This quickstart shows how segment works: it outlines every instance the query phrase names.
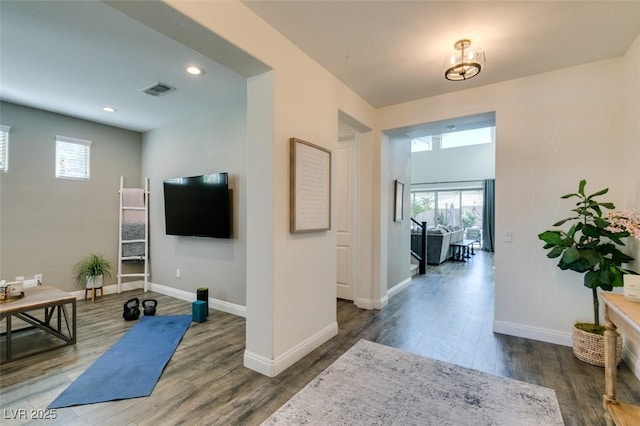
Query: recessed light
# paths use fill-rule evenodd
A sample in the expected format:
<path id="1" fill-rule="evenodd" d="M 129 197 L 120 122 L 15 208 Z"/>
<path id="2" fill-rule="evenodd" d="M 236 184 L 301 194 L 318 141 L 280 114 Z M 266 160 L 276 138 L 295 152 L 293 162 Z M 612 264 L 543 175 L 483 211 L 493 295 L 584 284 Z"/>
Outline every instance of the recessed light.
<path id="1" fill-rule="evenodd" d="M 105 106 L 101 109 L 103 109 L 103 111 L 108 112 L 114 112 L 118 111 L 114 108 L 109 106 Z"/>
<path id="2" fill-rule="evenodd" d="M 204 74 L 204 70 L 201 68 L 194 66 L 190 66 L 186 68 L 186 70 L 189 74 L 196 75 L 200 75 Z"/>

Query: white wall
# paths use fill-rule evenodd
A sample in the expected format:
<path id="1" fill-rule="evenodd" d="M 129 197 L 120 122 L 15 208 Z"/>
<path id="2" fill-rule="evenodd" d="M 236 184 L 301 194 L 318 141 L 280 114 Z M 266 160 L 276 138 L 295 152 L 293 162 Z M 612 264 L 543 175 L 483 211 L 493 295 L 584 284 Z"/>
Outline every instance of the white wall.
<path id="1" fill-rule="evenodd" d="M 265 251 L 258 252 L 251 248 L 247 254 L 247 349 L 245 353 L 245 364 L 267 375 L 275 375 L 337 333 L 336 312 L 336 230 L 306 234 L 289 234 L 289 138 L 297 137 L 333 150 L 337 147 L 338 110 L 372 128 L 373 109 L 335 78 L 239 2 L 193 2 L 167 1 L 170 6 L 214 32 L 272 68 L 268 76 L 255 77 L 249 82 L 248 100 L 248 127 L 252 133 L 255 126 L 270 132 L 257 135 L 259 139 L 248 142 L 252 148 L 263 154 L 262 158 L 249 154 L 247 168 L 267 171 L 260 182 L 249 178 L 247 191 L 252 205 L 257 192 L 264 190 L 269 198 L 266 207 L 272 209 L 266 214 L 273 220 L 266 224 L 253 214 L 248 215 L 247 234 L 259 233 L 255 240 Z M 271 126 L 260 117 L 259 110 L 273 120 Z M 271 261 L 271 267 L 262 270 L 266 258 Z M 331 172 L 335 183 L 335 166 Z M 331 215 L 335 218 L 335 205 Z"/>
<path id="2" fill-rule="evenodd" d="M 572 321 L 590 313 L 590 299 L 578 279 L 560 273 L 546 257 L 536 236 L 566 210 L 559 205 L 558 196 L 574 189 L 579 179 L 586 177 L 594 188 L 610 185 L 612 201 L 623 201 L 628 179 L 637 179 L 637 172 L 621 173 L 617 166 L 618 151 L 623 148 L 623 88 L 619 78 L 624 61 L 620 58 L 398 105 L 375 111 L 362 100 L 239 2 L 186 2 L 171 0 L 166 3 L 271 67 L 272 72 L 255 80 L 256 99 L 249 89 L 248 102 L 250 133 L 257 121 L 264 131 L 251 144 L 265 156 L 249 155 L 247 169 L 265 170 L 264 181 L 257 184 L 249 178 L 247 193 L 251 204 L 255 191 L 266 190 L 272 222 L 263 228 L 256 215 L 248 214 L 247 233 L 259 232 L 258 241 L 266 251 L 247 251 L 247 346 L 244 365 L 273 376 L 335 334 L 335 231 L 294 236 L 288 233 L 288 201 L 289 191 L 288 138 L 298 137 L 334 150 L 336 146 L 338 109 L 374 129 L 362 152 L 364 173 L 372 178 L 360 188 L 371 208 L 371 251 L 364 263 L 371 262 L 371 288 L 362 290 L 370 299 L 383 301 L 387 277 L 388 177 L 387 142 L 382 130 L 496 110 L 497 235 L 513 231 L 513 244 L 496 243 L 496 329 L 545 340 L 566 342 Z M 270 260 L 270 267 L 260 271 L 263 256 Z M 271 120 L 269 124 L 259 116 L 261 111 Z"/>
<path id="3" fill-rule="evenodd" d="M 626 181 L 624 202 L 619 207 L 640 209 L 640 180 L 637 173 L 640 161 L 640 43 L 640 37 L 638 37 L 624 58 L 624 88 L 625 104 L 624 143 L 624 154 L 620 156 L 624 166 L 625 182 Z M 631 265 L 633 270 L 640 272 L 640 241 L 631 239 L 629 243 L 633 249 L 632 254 L 636 260 Z"/>
<path id="4" fill-rule="evenodd" d="M 499 108 L 497 126 L 500 135 L 497 142 L 496 179 L 496 308 L 494 328 L 498 331 L 569 345 L 569 329 L 575 321 L 593 321 L 591 292 L 583 286 L 583 276 L 573 272 L 558 270 L 555 261 L 546 258 L 537 234 L 551 228 L 552 223 L 569 216 L 573 203 L 559 197 L 576 190 L 580 179 L 586 178 L 590 192 L 606 187 L 611 188 L 606 200 L 621 204 L 626 183 L 615 161 L 624 144 L 622 139 L 623 115 L 622 81 L 618 78 L 622 64 L 622 59 L 614 59 L 506 83 L 504 88 L 528 102 L 527 108 Z M 501 236 L 507 231 L 513 232 L 514 244 L 503 244 Z M 512 96 L 511 103 L 516 104 L 518 98 Z"/>
<path id="5" fill-rule="evenodd" d="M 0 279 L 14 280 L 17 275 L 30 279 L 35 273 L 44 275 L 44 283 L 66 291 L 78 290 L 72 274 L 73 266 L 83 257 L 90 253 L 101 253 L 112 262 L 113 272 L 111 278 L 104 281 L 108 285 L 116 282 L 118 238 L 119 179 L 121 175 L 133 186 L 140 186 L 141 134 L 134 132 L 15 104 L 2 102 L 0 106 L 0 124 L 10 126 L 9 159 L 9 172 L 0 174 L 0 234 Z M 55 178 L 55 135 L 78 138 L 92 141 L 90 156 L 90 177 L 89 181 Z"/>
<path id="6" fill-rule="evenodd" d="M 385 129 L 496 110 L 496 176 L 495 331 L 569 345 L 571 325 L 577 320 L 588 320 L 591 316 L 591 293 L 582 286 L 582 277 L 574 273 L 561 271 L 547 258 L 537 235 L 568 214 L 569 206 L 560 196 L 575 190 L 580 179 L 587 179 L 590 191 L 610 186 L 609 200 L 622 205 L 628 187 L 638 181 L 638 168 L 624 172 L 620 167 L 622 152 L 631 145 L 623 138 L 625 123 L 625 106 L 623 82 L 620 78 L 624 64 L 623 57 L 430 98 L 378 110 L 380 128 Z M 502 236 L 507 231 L 512 232 L 514 241 L 510 244 L 504 243 Z"/>
<path id="7" fill-rule="evenodd" d="M 411 160 L 411 144 L 409 139 L 403 138 L 390 138 L 389 143 L 388 155 L 389 173 L 389 178 L 385 186 L 390 201 L 386 207 L 388 213 L 387 254 L 387 291 L 397 285 L 404 284 L 410 279 L 410 226 L 411 216 L 410 201 L 412 165 Z M 404 184 L 403 199 L 403 218 L 401 222 L 395 222 L 394 218 L 395 208 L 395 180 L 398 180 Z"/>
<path id="8" fill-rule="evenodd" d="M 624 194 L 624 202 L 619 204 L 619 207 L 640 209 L 640 178 L 638 173 L 640 158 L 640 35 L 624 57 L 624 82 L 623 86 L 625 102 L 625 119 L 623 131 L 624 135 L 624 153 L 621 160 L 624 166 L 624 177 L 626 184 Z M 636 376 L 640 378 L 640 344 L 633 345 L 627 342 L 624 352 L 626 362 L 634 372 Z M 640 273 L 640 241 L 628 238 L 631 254 L 636 260 L 630 264 L 630 269 Z"/>
<path id="9" fill-rule="evenodd" d="M 195 294 L 197 288 L 204 287 L 209 288 L 209 297 L 245 307 L 246 301 L 246 254 L 247 170 L 246 104 L 242 103 L 202 112 L 197 116 L 143 134 L 142 173 L 150 178 L 150 254 L 151 282 Z M 226 171 L 229 175 L 229 187 L 232 192 L 233 230 L 231 239 L 203 238 L 165 235 L 163 179 L 184 176 L 189 176 Z M 181 277 L 177 278 L 175 269 L 180 269 Z"/>
<path id="10" fill-rule="evenodd" d="M 455 148 L 418 152 L 411 154 L 411 182 L 415 185 L 436 182 L 449 182 L 480 181 L 495 178 L 495 143 L 489 143 Z"/>
<path id="11" fill-rule="evenodd" d="M 380 172 L 380 145 L 375 142 L 376 134 L 372 131 L 359 134 L 359 147 L 358 186 L 357 190 L 358 198 L 358 220 L 356 221 L 358 233 L 357 268 L 356 272 L 358 280 L 356 305 L 361 308 L 368 309 L 380 308 L 385 304 L 387 284 L 386 265 L 380 262 L 382 252 L 381 243 L 382 228 L 380 222 L 380 209 L 381 203 L 379 194 L 381 181 Z M 386 245 L 383 250 L 386 252 Z"/>

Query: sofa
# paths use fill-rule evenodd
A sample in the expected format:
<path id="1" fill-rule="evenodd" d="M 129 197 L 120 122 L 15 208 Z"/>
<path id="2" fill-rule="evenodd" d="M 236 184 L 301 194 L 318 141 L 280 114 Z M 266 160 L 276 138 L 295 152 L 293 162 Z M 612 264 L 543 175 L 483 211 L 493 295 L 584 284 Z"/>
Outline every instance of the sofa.
<path id="1" fill-rule="evenodd" d="M 439 227 L 427 229 L 427 264 L 434 265 L 438 265 L 451 258 L 452 256 L 452 251 L 450 245 L 453 242 L 457 242 L 463 240 L 464 236 L 464 230 L 458 227 L 437 226 Z"/>

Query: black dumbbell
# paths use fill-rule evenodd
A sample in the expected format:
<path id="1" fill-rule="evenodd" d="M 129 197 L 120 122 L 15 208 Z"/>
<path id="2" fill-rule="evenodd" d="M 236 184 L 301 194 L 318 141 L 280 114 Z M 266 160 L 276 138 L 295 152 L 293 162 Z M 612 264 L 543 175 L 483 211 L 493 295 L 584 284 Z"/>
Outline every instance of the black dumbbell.
<path id="1" fill-rule="evenodd" d="M 138 298 L 134 298 L 129 300 L 124 304 L 124 308 L 123 317 L 125 321 L 130 321 L 138 319 L 140 312 L 139 305 L 140 303 Z"/>
<path id="2" fill-rule="evenodd" d="M 156 312 L 157 300 L 153 299 L 147 299 L 143 300 L 142 304 L 144 311 L 144 315 L 147 316 L 154 316 Z"/>

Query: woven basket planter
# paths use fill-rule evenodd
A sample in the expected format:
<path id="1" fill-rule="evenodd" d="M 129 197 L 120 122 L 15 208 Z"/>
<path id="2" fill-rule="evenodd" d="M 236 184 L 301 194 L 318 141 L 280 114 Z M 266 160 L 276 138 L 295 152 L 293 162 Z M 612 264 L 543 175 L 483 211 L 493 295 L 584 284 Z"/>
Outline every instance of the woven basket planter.
<path id="1" fill-rule="evenodd" d="M 586 332 L 573 326 L 573 354 L 580 360 L 595 366 L 604 367 L 604 336 L 597 334 Z M 622 354 L 622 339 L 620 335 L 618 335 L 616 341 L 616 365 L 620 362 Z"/>

